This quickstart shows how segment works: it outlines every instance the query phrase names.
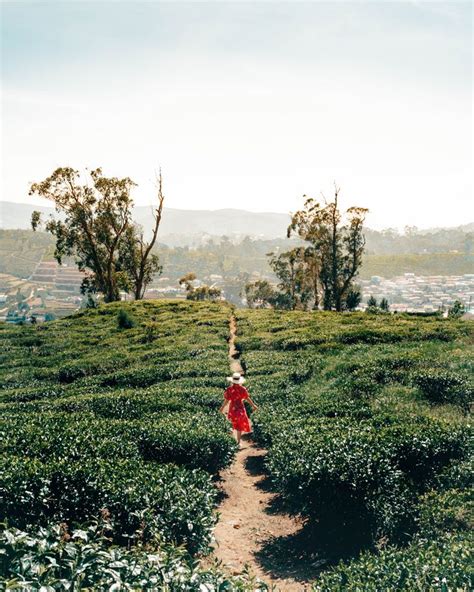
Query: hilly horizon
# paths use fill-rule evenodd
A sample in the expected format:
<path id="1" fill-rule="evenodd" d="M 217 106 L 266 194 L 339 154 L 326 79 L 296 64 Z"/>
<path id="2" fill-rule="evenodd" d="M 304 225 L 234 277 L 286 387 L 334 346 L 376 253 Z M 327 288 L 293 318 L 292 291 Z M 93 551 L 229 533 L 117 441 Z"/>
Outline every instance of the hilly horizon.
<path id="1" fill-rule="evenodd" d="M 253 212 L 236 208 L 225 208 L 212 210 L 186 209 L 169 208 L 165 207 L 159 233 L 160 242 L 172 246 L 180 246 L 191 243 L 207 235 L 212 236 L 247 236 L 267 239 L 284 238 L 290 221 L 290 214 L 271 212 Z M 0 229 L 31 229 L 30 223 L 31 215 L 34 210 L 40 211 L 45 217 L 55 213 L 54 207 L 37 206 L 29 203 L 21 204 L 16 202 L 2 201 L 0 205 Z M 135 222 L 143 227 L 146 234 L 150 232 L 152 220 L 151 213 L 152 206 L 136 206 L 133 210 L 133 218 Z M 419 233 L 428 233 L 448 229 L 456 229 L 466 233 L 474 231 L 474 221 L 460 226 L 418 229 Z"/>
<path id="2" fill-rule="evenodd" d="M 285 235 L 290 219 L 289 214 L 266 212 L 251 212 L 234 208 L 227 208 L 212 210 L 188 210 L 165 207 L 160 228 L 160 237 L 176 235 L 239 235 L 244 234 L 268 238 L 277 238 Z M 38 206 L 28 203 L 22 204 L 4 201 L 0 205 L 0 228 L 7 229 L 29 229 L 31 214 L 34 210 L 40 211 L 46 217 L 56 212 L 53 207 Z M 153 206 L 137 206 L 133 208 L 133 220 L 144 228 L 146 233 L 150 231 L 152 218 L 150 214 Z"/>

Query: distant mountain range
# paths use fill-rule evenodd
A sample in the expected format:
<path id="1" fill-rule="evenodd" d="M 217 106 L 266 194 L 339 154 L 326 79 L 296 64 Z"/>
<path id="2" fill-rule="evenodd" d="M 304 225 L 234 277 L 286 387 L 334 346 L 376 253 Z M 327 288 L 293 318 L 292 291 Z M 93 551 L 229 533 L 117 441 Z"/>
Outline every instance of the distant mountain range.
<path id="1" fill-rule="evenodd" d="M 263 213 L 258 213 L 235 209 L 203 210 L 182 210 L 165 207 L 159 233 L 159 242 L 171 246 L 196 245 L 211 237 L 219 237 L 226 235 L 233 239 L 238 239 L 247 236 L 254 238 L 269 239 L 284 238 L 290 219 L 289 214 L 267 212 Z M 23 204 L 14 202 L 0 202 L 0 228 L 7 229 L 30 229 L 31 213 L 35 210 L 41 211 L 45 217 L 54 213 L 54 209 L 27 203 Z M 153 223 L 152 206 L 137 206 L 133 212 L 133 219 L 145 229 L 145 233 L 149 233 Z M 474 232 L 474 222 L 450 230 L 456 230 L 463 233 Z M 417 231 L 419 235 L 426 235 L 444 230 L 438 228 Z M 368 239 L 380 234 L 376 232 L 368 230 Z"/>
<path id="2" fill-rule="evenodd" d="M 200 237 L 207 236 L 249 236 L 269 239 L 284 237 L 291 217 L 287 214 L 273 213 L 257 213 L 234 209 L 206 210 L 184 210 L 169 208 L 165 208 L 159 234 L 160 242 L 170 244 L 190 244 Z M 9 229 L 31 229 L 30 223 L 31 215 L 34 210 L 41 211 L 44 217 L 54 213 L 54 208 L 43 207 L 32 204 L 22 204 L 14 202 L 0 202 L 0 228 Z M 144 228 L 148 233 L 153 225 L 152 206 L 136 206 L 133 212 L 133 219 Z"/>

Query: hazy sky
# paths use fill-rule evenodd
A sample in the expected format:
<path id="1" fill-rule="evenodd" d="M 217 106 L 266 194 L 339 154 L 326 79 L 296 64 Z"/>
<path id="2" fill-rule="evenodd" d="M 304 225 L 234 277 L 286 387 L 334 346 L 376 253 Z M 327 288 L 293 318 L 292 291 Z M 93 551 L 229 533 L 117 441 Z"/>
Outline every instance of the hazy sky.
<path id="1" fill-rule="evenodd" d="M 470 2 L 191 2 L 87 1 L 30 2 L 2 2 L 2 200 L 29 202 L 28 183 L 46 177 L 56 166 L 103 167 L 106 174 L 132 177 L 138 184 L 136 203 L 152 201 L 154 170 L 162 165 L 168 207 L 201 209 L 240 208 L 256 211 L 293 211 L 303 204 L 302 195 L 330 194 L 334 178 L 342 188 L 343 204 L 370 207 L 370 227 L 453 225 L 473 221 L 472 127 L 472 6 Z"/>

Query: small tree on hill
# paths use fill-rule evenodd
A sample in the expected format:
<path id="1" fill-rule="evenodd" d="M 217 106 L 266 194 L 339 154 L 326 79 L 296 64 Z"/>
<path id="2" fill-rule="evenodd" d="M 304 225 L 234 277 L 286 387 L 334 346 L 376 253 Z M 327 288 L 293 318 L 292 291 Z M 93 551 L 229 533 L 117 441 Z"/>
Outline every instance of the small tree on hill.
<path id="1" fill-rule="evenodd" d="M 346 306 L 347 310 L 352 311 L 356 310 L 359 305 L 361 301 L 362 297 L 360 290 L 358 288 L 354 288 L 349 291 L 349 292 L 346 299 Z"/>
<path id="2" fill-rule="evenodd" d="M 390 308 L 388 300 L 386 298 L 382 298 L 379 305 L 380 310 L 384 312 L 389 312 L 390 310 Z"/>
<path id="3" fill-rule="evenodd" d="M 460 300 L 456 300 L 450 308 L 449 307 L 448 313 L 448 317 L 451 318 L 459 318 L 465 314 L 466 310 L 465 306 L 464 305 Z"/>
<path id="4" fill-rule="evenodd" d="M 340 190 L 335 184 L 335 193 L 333 201 L 322 205 L 312 199 L 307 199 L 303 209 L 294 214 L 287 232 L 288 238 L 294 233 L 312 245 L 313 268 L 317 274 L 322 293 L 323 306 L 325 310 L 332 310 L 341 311 L 345 306 L 345 301 L 360 267 L 365 244 L 365 239 L 363 233 L 363 225 L 368 209 L 357 207 L 350 207 L 344 215 L 340 212 L 338 202 Z"/>
<path id="5" fill-rule="evenodd" d="M 373 313 L 375 313 L 379 311 L 378 304 L 376 299 L 372 294 L 367 301 L 367 305 L 366 312 Z"/>
<path id="6" fill-rule="evenodd" d="M 247 303 L 248 308 L 265 308 L 274 305 L 276 300 L 276 292 L 269 282 L 265 280 L 259 280 L 253 283 L 247 283 L 244 290 Z"/>
<path id="7" fill-rule="evenodd" d="M 208 300 L 213 301 L 220 299 L 222 294 L 220 289 L 211 286 L 203 285 L 196 288 L 193 283 L 196 279 L 196 275 L 193 273 L 188 273 L 179 280 L 179 285 L 185 287 L 187 300 L 202 301 Z"/>
<path id="8" fill-rule="evenodd" d="M 120 309 L 118 312 L 117 317 L 117 324 L 119 328 L 124 329 L 129 329 L 134 327 L 135 323 L 133 319 L 128 312 L 124 309 Z"/>

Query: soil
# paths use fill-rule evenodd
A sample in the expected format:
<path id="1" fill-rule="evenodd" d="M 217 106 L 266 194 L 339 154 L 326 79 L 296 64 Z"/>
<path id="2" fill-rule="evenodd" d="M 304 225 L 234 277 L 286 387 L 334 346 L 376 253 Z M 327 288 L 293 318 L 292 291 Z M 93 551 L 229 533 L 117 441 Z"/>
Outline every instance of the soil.
<path id="1" fill-rule="evenodd" d="M 251 439 L 251 435 L 246 435 L 241 443 L 241 447 L 232 466 L 221 472 L 219 486 L 224 497 L 219 508 L 219 520 L 215 530 L 216 541 L 213 555 L 221 564 L 221 568 L 231 575 L 237 575 L 246 570 L 252 575 L 263 580 L 274 589 L 288 592 L 310 590 L 309 581 L 315 577 L 318 566 L 299 561 L 298 555 L 304 533 L 303 524 L 299 519 L 290 516 L 280 509 L 277 495 L 272 492 L 268 476 L 264 468 L 264 458 L 267 451 L 257 446 Z M 242 372 L 234 342 L 236 331 L 236 322 L 233 316 L 230 321 L 229 357 L 231 372 Z"/>

